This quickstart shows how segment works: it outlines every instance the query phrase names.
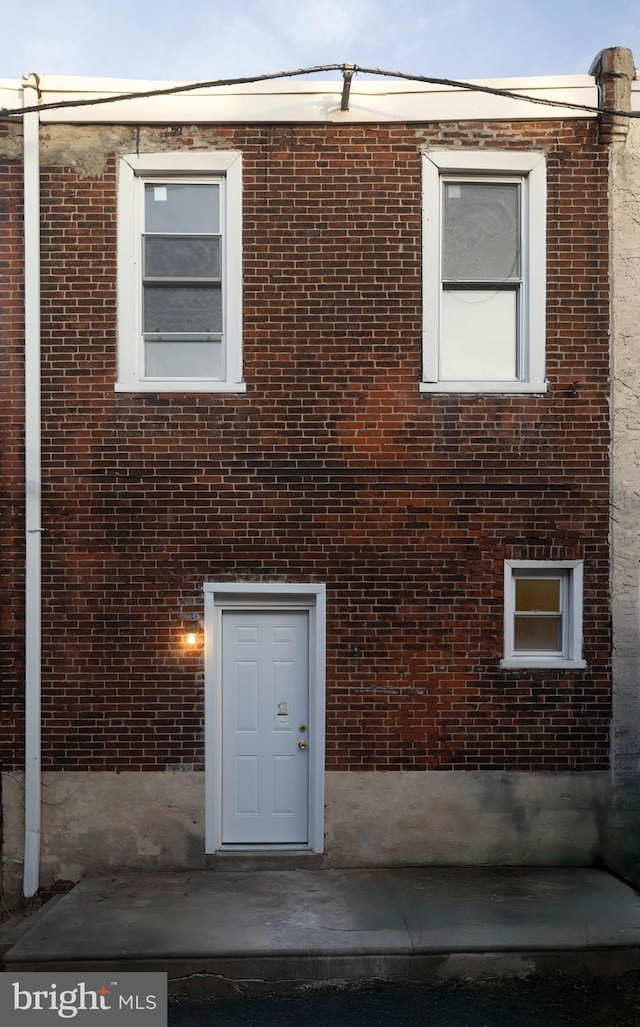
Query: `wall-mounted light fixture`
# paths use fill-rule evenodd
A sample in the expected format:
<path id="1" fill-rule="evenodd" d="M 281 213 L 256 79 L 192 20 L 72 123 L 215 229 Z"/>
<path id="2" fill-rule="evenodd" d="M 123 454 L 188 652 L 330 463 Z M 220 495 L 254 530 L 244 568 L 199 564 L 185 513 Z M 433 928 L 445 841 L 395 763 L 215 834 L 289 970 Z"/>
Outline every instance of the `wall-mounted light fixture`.
<path id="1" fill-rule="evenodd" d="M 183 623 L 182 634 L 183 645 L 189 649 L 194 649 L 199 646 L 202 640 L 202 624 L 200 620 L 196 619 L 187 620 Z"/>

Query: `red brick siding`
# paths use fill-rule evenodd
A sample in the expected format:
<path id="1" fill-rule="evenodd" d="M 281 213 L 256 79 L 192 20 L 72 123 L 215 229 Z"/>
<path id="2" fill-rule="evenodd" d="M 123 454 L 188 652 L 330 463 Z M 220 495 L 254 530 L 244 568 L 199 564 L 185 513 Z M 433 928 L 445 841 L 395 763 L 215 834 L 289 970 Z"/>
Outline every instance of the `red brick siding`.
<path id="1" fill-rule="evenodd" d="M 22 169 L 20 160 L 0 157 L 0 346 L 1 358 L 0 387 L 0 713 L 0 769 L 14 767 L 13 752 L 20 749 L 24 728 L 24 706 L 22 690 L 24 675 L 24 527 L 22 494 L 24 475 L 23 448 L 24 400 L 23 396 L 24 336 L 24 309 L 22 219 Z M 0 152 L 19 146 L 19 129 L 0 124 Z"/>
<path id="2" fill-rule="evenodd" d="M 101 176 L 81 179 L 68 167 L 43 167 L 44 549 L 44 766 L 62 769 L 154 769 L 184 762 L 202 768 L 203 674 L 201 652 L 186 654 L 179 644 L 183 615 L 201 612 L 204 580 L 326 581 L 328 592 L 327 764 L 329 769 L 599 769 L 607 766 L 609 710 L 608 535 L 608 335 L 607 156 L 591 123 L 572 122 L 487 125 L 240 127 L 141 131 L 141 149 L 231 147 L 243 150 L 245 395 L 130 395 L 113 393 L 116 362 L 116 159 L 112 153 Z M 544 149 L 548 160 L 548 394 L 544 396 L 420 395 L 420 151 L 425 145 Z M 585 671 L 501 671 L 503 559 L 585 559 Z"/>

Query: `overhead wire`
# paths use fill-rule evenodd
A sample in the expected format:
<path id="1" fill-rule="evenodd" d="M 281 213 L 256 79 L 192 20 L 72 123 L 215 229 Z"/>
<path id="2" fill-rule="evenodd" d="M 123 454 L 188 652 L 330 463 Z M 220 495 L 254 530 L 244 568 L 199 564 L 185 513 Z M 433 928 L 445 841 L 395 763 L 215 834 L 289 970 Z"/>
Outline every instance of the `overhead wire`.
<path id="1" fill-rule="evenodd" d="M 200 90 L 252 84 L 339 70 L 344 76 L 360 73 L 482 93 L 504 98 L 546 106 L 581 111 L 592 114 L 635 118 L 640 117 L 640 111 L 627 111 L 614 108 L 575 103 L 567 100 L 555 100 L 491 86 L 475 82 L 419 75 L 351 64 L 329 64 L 294 70 L 250 76 L 185 83 L 160 88 L 81 99 L 56 101 L 17 108 L 0 108 L 0 118 L 14 118 L 29 113 L 95 106 L 133 100 L 172 95 Z"/>

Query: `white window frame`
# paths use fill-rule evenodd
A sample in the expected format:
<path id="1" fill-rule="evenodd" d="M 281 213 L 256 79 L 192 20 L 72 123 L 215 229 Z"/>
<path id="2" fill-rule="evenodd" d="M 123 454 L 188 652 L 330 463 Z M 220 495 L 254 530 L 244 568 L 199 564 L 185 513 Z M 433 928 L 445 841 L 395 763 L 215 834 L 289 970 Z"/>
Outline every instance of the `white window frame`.
<path id="1" fill-rule="evenodd" d="M 242 155 L 240 151 L 127 154 L 120 157 L 118 189 L 118 373 L 114 390 L 128 392 L 246 392 L 246 385 L 242 379 Z M 166 178 L 168 182 L 197 176 L 199 181 L 208 176 L 224 178 L 224 207 L 222 211 L 224 230 L 224 316 L 225 378 L 145 378 L 142 373 L 143 363 L 142 342 L 142 279 L 140 255 L 141 218 L 140 181 Z"/>
<path id="2" fill-rule="evenodd" d="M 505 669 L 526 668 L 530 669 L 543 668 L 583 668 L 587 666 L 582 654 L 583 638 L 583 561 L 542 561 L 506 560 L 504 568 L 504 656 L 500 666 Z M 519 577 L 541 577 L 546 573 L 559 576 L 562 580 L 561 597 L 562 631 L 562 653 L 521 653 L 515 650 L 514 638 L 515 618 L 515 580 Z"/>
<path id="3" fill-rule="evenodd" d="M 423 262 L 423 378 L 419 391 L 432 392 L 544 393 L 548 390 L 545 375 L 546 288 L 546 162 L 543 154 L 536 153 L 459 150 L 455 151 L 422 151 Z M 502 177 L 521 180 L 523 190 L 522 251 L 522 271 L 523 279 L 520 318 L 520 370 L 518 379 L 502 380 L 445 381 L 441 379 L 439 346 L 442 292 L 442 179 L 457 175 L 496 181 Z"/>

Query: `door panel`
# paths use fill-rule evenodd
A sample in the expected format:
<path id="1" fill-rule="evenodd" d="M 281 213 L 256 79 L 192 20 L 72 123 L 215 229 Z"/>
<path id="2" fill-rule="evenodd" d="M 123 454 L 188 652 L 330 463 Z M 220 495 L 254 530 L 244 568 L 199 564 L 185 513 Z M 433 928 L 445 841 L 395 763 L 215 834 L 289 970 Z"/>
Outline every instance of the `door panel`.
<path id="1" fill-rule="evenodd" d="M 242 611 L 226 610 L 222 615 L 222 844 L 305 844 L 308 839 L 308 764 L 309 620 L 307 611 Z"/>

